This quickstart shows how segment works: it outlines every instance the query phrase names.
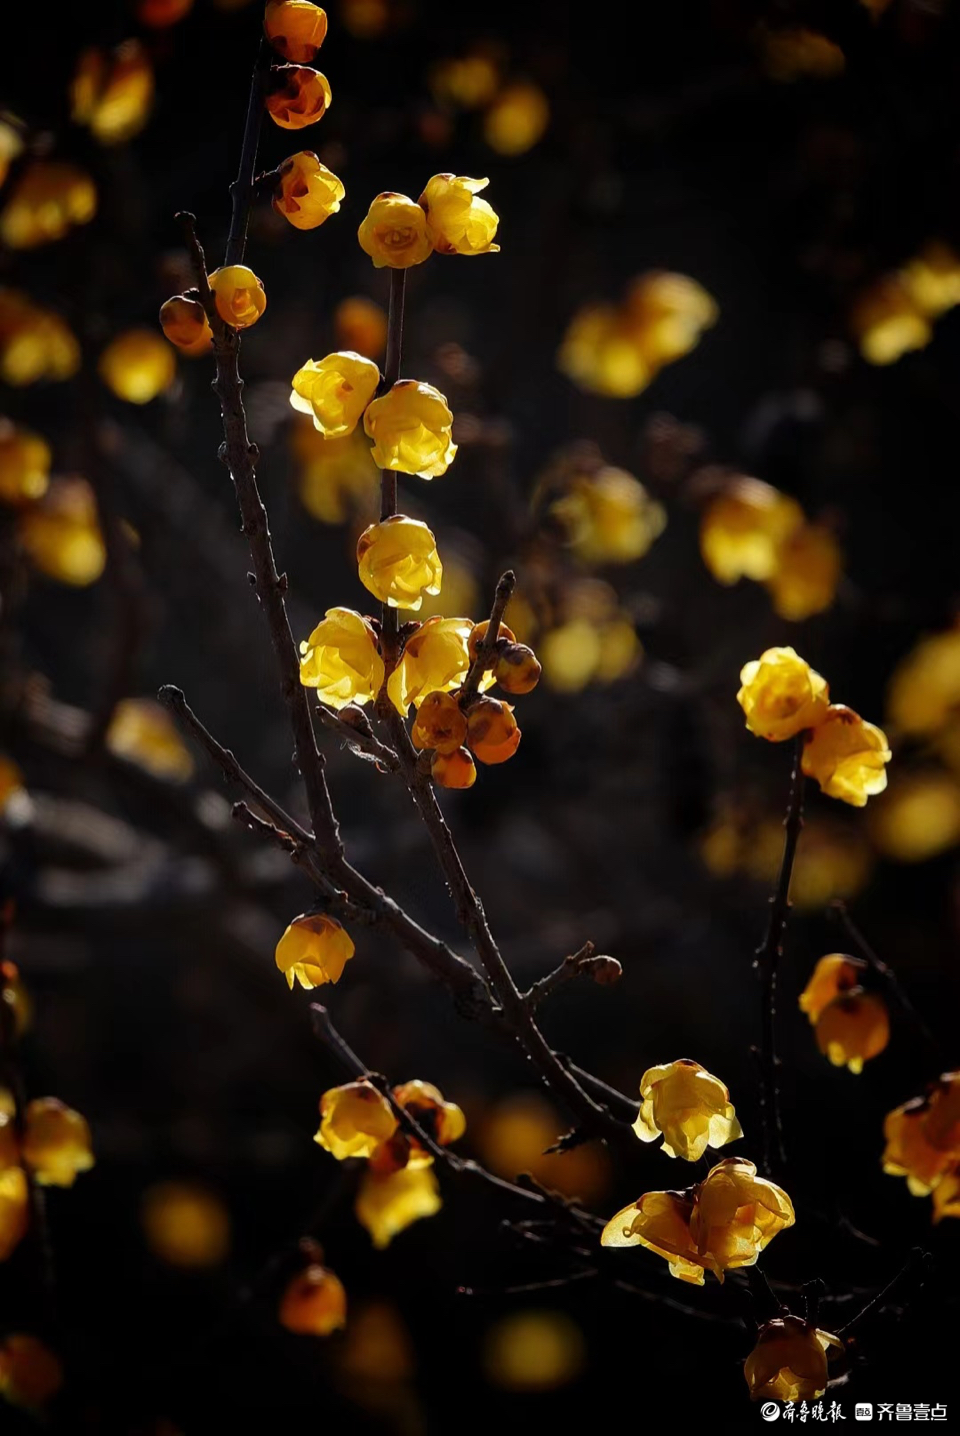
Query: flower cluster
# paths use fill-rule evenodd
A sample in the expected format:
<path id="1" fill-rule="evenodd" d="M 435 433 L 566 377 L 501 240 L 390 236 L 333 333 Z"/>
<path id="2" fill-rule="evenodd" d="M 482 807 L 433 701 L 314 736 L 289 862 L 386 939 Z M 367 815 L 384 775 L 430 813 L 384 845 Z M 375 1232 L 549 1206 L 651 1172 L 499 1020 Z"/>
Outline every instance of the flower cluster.
<path id="1" fill-rule="evenodd" d="M 906 1177 L 910 1193 L 917 1196 L 932 1194 L 933 1221 L 938 1222 L 945 1216 L 960 1216 L 960 1071 L 941 1075 L 924 1096 L 909 1101 L 888 1114 L 884 1124 L 885 1147 L 882 1157 L 883 1170 L 889 1174 Z"/>
<path id="2" fill-rule="evenodd" d="M 564 337 L 558 357 L 559 368 L 582 389 L 610 397 L 631 398 L 647 388 L 661 368 L 687 355 L 697 346 L 704 331 L 715 323 L 719 312 L 713 299 L 697 282 L 684 275 L 652 270 L 634 279 L 620 305 L 600 303 L 587 305 L 574 316 Z"/>
<path id="3" fill-rule="evenodd" d="M 499 248 L 494 242 L 499 223 L 498 216 L 486 200 L 479 197 L 490 181 L 445 173 L 431 177 L 416 203 L 403 193 L 383 192 L 375 198 L 358 231 L 359 243 L 377 268 L 405 269 L 424 262 L 433 252 L 469 256 L 497 252 Z"/>
<path id="4" fill-rule="evenodd" d="M 148 120 L 154 99 L 154 75 L 147 53 L 139 41 L 131 39 L 123 42 L 112 51 L 90 48 L 81 53 L 74 75 L 70 93 L 72 117 L 75 123 L 87 127 L 100 143 L 110 145 L 125 142 L 140 132 Z"/>
<path id="5" fill-rule="evenodd" d="M 439 1188 L 432 1170 L 434 1157 L 400 1121 L 395 1110 L 400 1107 L 437 1146 L 447 1146 L 462 1137 L 466 1124 L 461 1108 L 445 1100 L 439 1090 L 431 1084 L 416 1079 L 393 1088 L 389 1099 L 368 1080 L 353 1082 L 324 1092 L 320 1104 L 321 1123 L 314 1140 L 337 1159 L 363 1158 L 368 1164 L 356 1198 L 355 1213 L 377 1247 L 382 1248 L 414 1221 L 434 1214 L 441 1206 Z"/>
<path id="6" fill-rule="evenodd" d="M 483 136 L 486 143 L 499 154 L 512 157 L 526 153 L 544 136 L 550 120 L 549 101 L 540 87 L 528 79 L 503 80 L 500 57 L 492 47 L 478 47 L 461 56 L 447 58 L 436 63 L 430 73 L 431 90 L 438 104 L 445 109 L 483 110 Z"/>
<path id="7" fill-rule="evenodd" d="M 876 1056 L 886 1048 L 890 1033 L 889 1016 L 885 1002 L 879 994 L 866 990 L 861 981 L 869 967 L 864 961 L 844 954 L 829 954 L 819 960 L 810 979 L 799 1000 L 800 1010 L 806 1013 L 814 1029 L 819 1050 L 836 1066 L 845 1066 L 855 1073 L 860 1073 L 865 1062 Z"/>
<path id="8" fill-rule="evenodd" d="M 883 791 L 887 782 L 885 767 L 891 756 L 885 733 L 846 706 L 831 703 L 827 682 L 790 647 L 767 649 L 759 659 L 747 663 L 740 673 L 741 686 L 737 696 L 751 733 L 777 743 L 804 734 L 801 762 L 803 774 L 816 779 L 825 794 L 858 807 L 864 806 L 868 798 Z"/>
<path id="9" fill-rule="evenodd" d="M 850 322 L 862 356 L 871 365 L 887 365 L 895 362 L 908 352 L 924 348 L 933 338 L 933 322 L 960 303 L 960 256 L 947 244 L 937 240 L 927 243 L 915 256 L 894 272 L 883 275 L 859 296 L 852 309 Z"/>
<path id="10" fill-rule="evenodd" d="M 268 0 L 264 17 L 264 32 L 273 49 L 289 63 L 273 67 L 265 100 L 267 112 L 279 127 L 293 130 L 303 128 L 318 121 L 330 106 L 332 99 L 331 89 L 326 77 L 312 66 L 327 31 L 327 18 L 324 10 L 306 0 Z"/>
<path id="11" fill-rule="evenodd" d="M 789 621 L 801 621 L 832 606 L 842 574 L 842 555 L 834 533 L 827 525 L 807 520 L 799 503 L 761 480 L 739 475 L 726 479 L 703 510 L 700 527 L 700 547 L 703 561 L 714 578 L 723 585 L 732 585 L 745 578 L 764 584 L 778 615 Z"/>
<path id="12" fill-rule="evenodd" d="M 35 160 L 30 162 L 15 181 L 0 214 L 0 240 L 11 249 L 30 249 L 59 240 L 75 227 L 89 223 L 97 210 L 97 190 L 90 176 L 75 165 L 57 160 Z"/>
<path id="13" fill-rule="evenodd" d="M 523 589 L 514 593 L 505 614 L 522 643 L 536 646 L 546 683 L 558 693 L 577 693 L 592 684 L 612 684 L 635 670 L 642 657 L 642 647 L 629 611 L 622 607 L 616 591 L 608 582 L 592 576 L 572 576 L 559 583 L 553 564 L 543 562 L 543 553 L 526 569 Z"/>

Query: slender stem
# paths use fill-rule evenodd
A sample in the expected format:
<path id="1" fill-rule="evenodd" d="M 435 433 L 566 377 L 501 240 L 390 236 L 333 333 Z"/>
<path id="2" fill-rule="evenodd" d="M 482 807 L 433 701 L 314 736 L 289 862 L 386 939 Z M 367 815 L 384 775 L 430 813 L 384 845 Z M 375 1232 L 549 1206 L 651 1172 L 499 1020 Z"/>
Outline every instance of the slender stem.
<path id="1" fill-rule="evenodd" d="M 837 1334 L 847 1341 L 866 1322 L 870 1321 L 898 1296 L 910 1294 L 912 1288 L 919 1290 L 923 1285 L 932 1260 L 931 1256 L 920 1248 L 913 1248 L 903 1267 L 881 1291 L 853 1318 Z"/>
<path id="2" fill-rule="evenodd" d="M 506 570 L 498 581 L 486 631 L 477 646 L 476 654 L 460 693 L 459 701 L 462 708 L 466 708 L 477 695 L 483 675 L 491 665 L 491 660 L 499 638 L 502 618 L 516 585 L 516 576 L 513 570 Z"/>
<path id="3" fill-rule="evenodd" d="M 406 269 L 391 269 L 387 342 L 384 372 L 379 391 L 384 394 L 399 380 L 401 371 L 406 279 Z M 381 620 L 381 646 L 388 677 L 399 657 L 399 611 L 384 603 Z M 383 469 L 381 473 L 381 522 L 398 513 L 398 483 L 396 470 Z"/>
<path id="4" fill-rule="evenodd" d="M 268 40 L 262 35 L 251 82 L 237 177 L 230 188 L 232 207 L 231 221 L 224 257 L 224 266 L 242 264 L 245 250 L 250 210 L 255 188 L 255 171 L 261 131 L 265 96 L 273 54 Z"/>
<path id="5" fill-rule="evenodd" d="M 318 704 L 316 710 L 317 715 L 323 725 L 336 734 L 359 756 L 373 761 L 388 772 L 399 772 L 399 761 L 395 753 L 376 737 L 365 714 L 359 709 L 348 710 L 356 717 L 348 721 L 322 704 Z"/>
<path id="6" fill-rule="evenodd" d="M 803 735 L 799 735 L 795 748 L 790 791 L 784 825 L 784 844 L 777 884 L 771 901 L 767 932 L 754 960 L 761 985 L 761 1040 L 759 1054 L 761 1074 L 761 1103 L 764 1171 L 769 1176 L 785 1165 L 778 1082 L 775 1023 L 777 977 L 790 910 L 789 892 L 798 844 L 803 825 L 804 778 L 801 765 Z"/>
<path id="7" fill-rule="evenodd" d="M 893 968 L 883 961 L 866 938 L 850 914 L 846 905 L 841 899 L 831 903 L 831 910 L 837 918 L 861 956 L 885 983 L 892 997 L 915 1026 L 938 1060 L 943 1061 L 945 1054 L 943 1046 L 914 1005 L 903 988 Z"/>

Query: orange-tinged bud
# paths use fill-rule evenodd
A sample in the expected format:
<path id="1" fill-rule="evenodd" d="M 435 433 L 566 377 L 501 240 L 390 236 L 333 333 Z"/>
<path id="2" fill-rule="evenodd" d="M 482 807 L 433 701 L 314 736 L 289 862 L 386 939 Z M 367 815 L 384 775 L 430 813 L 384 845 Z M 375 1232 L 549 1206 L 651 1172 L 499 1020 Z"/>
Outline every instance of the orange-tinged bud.
<path id="1" fill-rule="evenodd" d="M 819 960 L 807 985 L 799 999 L 800 1010 L 806 1013 L 811 1023 L 816 1025 L 824 1009 L 837 998 L 848 993 L 859 985 L 866 965 L 862 960 L 843 954 L 829 954 Z"/>
<path id="2" fill-rule="evenodd" d="M 716 1149 L 743 1136 L 727 1087 L 697 1063 L 689 1059 L 680 1060 L 648 1069 L 640 1081 L 641 1109 L 633 1130 L 642 1142 L 651 1142 L 663 1136 L 662 1150 L 666 1155 L 690 1161 L 699 1160 L 709 1146 Z"/>
<path id="3" fill-rule="evenodd" d="M 513 706 L 490 697 L 482 697 L 472 704 L 467 713 L 467 743 L 476 758 L 489 766 L 507 761 L 515 753 L 520 741 L 521 732 L 513 716 Z"/>
<path id="4" fill-rule="evenodd" d="M 206 1186 L 194 1182 L 166 1181 L 151 1186 L 144 1194 L 141 1211 L 141 1220 L 147 1244 L 155 1257 L 172 1266 L 187 1269 L 207 1268 L 220 1264 L 229 1253 L 231 1241 L 231 1223 L 228 1211 L 220 1197 Z"/>
<path id="5" fill-rule="evenodd" d="M 177 782 L 187 781 L 194 771 L 193 759 L 168 711 L 152 698 L 125 698 L 116 705 L 105 736 L 106 747 L 114 755 L 139 766 L 157 778 Z"/>
<path id="6" fill-rule="evenodd" d="M 858 807 L 864 807 L 868 798 L 882 792 L 887 784 L 886 764 L 892 757 L 886 736 L 880 728 L 864 720 L 851 709 L 843 705 L 831 705 L 805 742 L 802 757 L 802 769 L 805 775 L 816 779 L 825 794 Z"/>
<path id="7" fill-rule="evenodd" d="M 289 1281 L 279 1304 L 278 1315 L 279 1323 L 292 1333 L 324 1337 L 345 1326 L 347 1317 L 347 1298 L 343 1284 L 334 1273 L 318 1263 L 313 1263 Z"/>
<path id="8" fill-rule="evenodd" d="M 118 398 L 137 405 L 148 403 L 171 386 L 176 376 L 176 361 L 170 346 L 151 330 L 137 327 L 119 335 L 102 351 L 98 364 L 98 371 L 102 380 Z"/>
<path id="9" fill-rule="evenodd" d="M 800 1317 L 789 1315 L 768 1322 L 760 1328 L 755 1346 L 744 1364 L 744 1374 L 752 1400 L 771 1400 L 796 1403 L 815 1399 L 823 1394 L 828 1384 L 828 1348 L 842 1348 L 843 1344 L 838 1337 L 818 1329 Z"/>
<path id="10" fill-rule="evenodd" d="M 541 665 L 532 649 L 525 645 L 514 643 L 508 643 L 497 653 L 493 674 L 496 681 L 503 690 L 513 695 L 526 694 L 536 687 L 541 675 Z"/>
<path id="11" fill-rule="evenodd" d="M 360 581 L 376 598 L 392 607 L 416 610 L 420 607 L 423 593 L 440 593 L 442 578 L 442 567 L 433 533 L 424 523 L 401 514 L 396 514 L 378 523 L 372 524 L 361 534 L 357 548 Z"/>
<path id="12" fill-rule="evenodd" d="M 321 1124 L 313 1140 L 339 1160 L 357 1157 L 370 1158 L 381 1143 L 388 1141 L 397 1129 L 398 1123 L 387 1099 L 368 1082 L 358 1081 L 331 1089 L 323 1094 L 320 1104 Z"/>
<path id="13" fill-rule="evenodd" d="M 432 254 L 433 243 L 428 232 L 426 215 L 422 207 L 408 196 L 393 192 L 383 192 L 374 199 L 358 231 L 358 239 L 361 247 L 373 261 L 375 267 L 406 268 L 423 262 Z"/>
<path id="14" fill-rule="evenodd" d="M 160 323 L 165 337 L 187 356 L 192 357 L 211 351 L 213 336 L 205 310 L 199 300 L 179 295 L 167 300 L 160 309 Z"/>
<path id="15" fill-rule="evenodd" d="M 35 1182 L 44 1186 L 72 1187 L 78 1174 L 91 1169 L 94 1164 L 89 1126 L 83 1116 L 54 1097 L 33 1099 L 27 1104 L 22 1149 L 24 1162 L 32 1170 Z"/>
<path id="16" fill-rule="evenodd" d="M 63 1384 L 63 1370 L 59 1359 L 37 1337 L 22 1333 L 10 1333 L 0 1344 L 0 1394 L 12 1405 L 30 1412 L 38 1412 L 56 1396 Z"/>
<path id="17" fill-rule="evenodd" d="M 14 1165 L 0 1171 L 0 1263 L 7 1259 L 25 1235 L 29 1224 L 29 1192 L 26 1175 L 20 1166 Z"/>
<path id="18" fill-rule="evenodd" d="M 476 780 L 477 772 L 472 756 L 466 748 L 460 748 L 449 754 L 435 752 L 431 764 L 431 776 L 437 785 L 447 789 L 460 790 L 472 787 Z"/>
<path id="19" fill-rule="evenodd" d="M 75 226 L 86 224 L 93 218 L 97 207 L 97 190 L 91 177 L 76 166 L 59 161 L 38 160 L 30 163 L 15 182 L 0 213 L 0 239 L 11 249 L 29 249 L 61 239 Z"/>
<path id="20" fill-rule="evenodd" d="M 419 709 L 411 731 L 412 742 L 419 749 L 435 750 L 441 754 L 451 754 L 461 747 L 466 738 L 467 722 L 455 696 L 449 692 L 433 691 L 427 695 Z"/>
<path id="21" fill-rule="evenodd" d="M 337 984 L 347 962 L 354 956 L 355 946 L 349 935 L 337 920 L 325 914 L 308 914 L 296 918 L 286 929 L 277 946 L 275 957 L 277 967 L 286 977 L 290 989 L 297 981 L 304 989 L 311 990 L 328 982 Z"/>
<path id="22" fill-rule="evenodd" d="M 78 123 L 87 126 L 102 144 L 116 144 L 130 139 L 144 127 L 151 111 L 155 88 L 153 71 L 145 49 L 138 40 L 126 40 L 112 52 L 91 48 L 81 52 L 71 87 L 72 118 Z"/>
<path id="23" fill-rule="evenodd" d="M 784 741 L 823 722 L 828 710 L 829 692 L 826 681 L 790 647 L 767 649 L 759 658 L 746 664 L 740 674 L 741 686 L 736 698 L 744 713 L 748 729 L 757 736 L 772 742 Z"/>
<path id="24" fill-rule="evenodd" d="M 364 1174 L 355 1204 L 355 1215 L 368 1232 L 376 1249 L 383 1249 L 406 1228 L 418 1220 L 434 1215 L 442 1205 L 437 1179 L 430 1167 L 406 1168 L 383 1176 L 370 1169 Z"/>
<path id="25" fill-rule="evenodd" d="M 79 587 L 93 583 L 101 576 L 106 562 L 106 551 L 98 519 L 95 497 L 88 483 L 80 477 L 55 478 L 43 498 L 20 515 L 17 529 L 20 542 L 34 566 L 41 572 L 57 581 Z"/>
<path id="26" fill-rule="evenodd" d="M 52 455 L 48 445 L 42 438 L 0 417 L 0 501 L 13 505 L 32 502 L 41 497 L 47 491 Z"/>
<path id="27" fill-rule="evenodd" d="M 376 635 L 369 621 L 353 609 L 336 608 L 328 610 L 307 641 L 301 642 L 300 677 L 302 685 L 317 689 L 320 700 L 337 710 L 352 703 L 362 705 L 375 699 L 383 683 L 385 672 L 383 661 L 378 651 Z"/>
<path id="28" fill-rule="evenodd" d="M 815 1034 L 819 1049 L 834 1066 L 847 1066 L 851 1072 L 858 1074 L 862 1071 L 864 1063 L 884 1050 L 888 1044 L 890 1034 L 889 1017 L 885 1003 L 880 996 L 857 987 L 836 998 L 825 1007 L 815 1024 Z"/>
<path id="29" fill-rule="evenodd" d="M 386 347 L 388 318 L 381 306 L 365 296 L 350 296 L 338 303 L 334 316 L 334 324 L 338 342 L 346 349 L 352 350 L 374 360 L 378 359 Z"/>
<path id="30" fill-rule="evenodd" d="M 485 640 L 489 627 L 490 619 L 485 619 L 473 625 L 468 642 L 468 650 L 471 663 L 475 663 L 480 645 Z M 505 623 L 501 622 L 497 633 L 496 644 L 504 642 L 513 645 L 516 641 L 514 632 Z M 490 653 L 489 662 L 490 668 L 495 664 L 499 651 L 495 645 Z"/>
<path id="31" fill-rule="evenodd" d="M 510 157 L 520 156 L 538 143 L 546 131 L 550 118 L 549 102 L 541 89 L 530 81 L 519 81 L 504 87 L 484 115 L 483 133 L 486 143 L 499 154 Z"/>
<path id="32" fill-rule="evenodd" d="M 267 302 L 263 284 L 250 268 L 243 265 L 231 265 L 216 270 L 208 277 L 218 313 L 224 322 L 238 329 L 250 327 L 257 322 L 265 310 Z"/>
<path id="33" fill-rule="evenodd" d="M 319 160 L 315 152 L 303 151 L 290 156 L 279 166 L 279 180 L 272 199 L 273 209 L 299 230 L 310 230 L 318 227 L 339 210 L 346 192 L 342 181 Z"/>
<path id="34" fill-rule="evenodd" d="M 323 42 L 327 32 L 327 16 L 323 9 L 307 0 L 267 0 L 264 19 L 264 32 L 274 49 L 287 60 L 296 64 L 306 64 L 312 61 Z"/>
<path id="35" fill-rule="evenodd" d="M 297 65 L 284 65 L 273 70 L 274 80 L 265 102 L 267 111 L 278 126 L 292 130 L 300 129 L 319 121 L 332 102 L 331 88 L 325 76 L 315 69 Z"/>
<path id="36" fill-rule="evenodd" d="M 167 28 L 177 23 L 189 13 L 193 6 L 194 0 L 138 0 L 136 8 L 137 20 L 147 28 L 160 29 Z"/>
<path id="37" fill-rule="evenodd" d="M 442 254 L 457 254 L 469 256 L 499 252 L 499 246 L 493 243 L 499 224 L 499 218 L 488 202 L 477 197 L 489 184 L 489 179 L 476 179 L 447 173 L 432 176 L 418 200 L 427 217 L 427 231 L 436 251 Z"/>
<path id="38" fill-rule="evenodd" d="M 319 361 L 309 360 L 293 377 L 290 404 L 296 411 L 311 415 L 316 428 L 328 439 L 342 438 L 353 432 L 374 395 L 380 381 L 380 373 L 376 364 L 356 352 L 346 351 L 330 354 Z"/>

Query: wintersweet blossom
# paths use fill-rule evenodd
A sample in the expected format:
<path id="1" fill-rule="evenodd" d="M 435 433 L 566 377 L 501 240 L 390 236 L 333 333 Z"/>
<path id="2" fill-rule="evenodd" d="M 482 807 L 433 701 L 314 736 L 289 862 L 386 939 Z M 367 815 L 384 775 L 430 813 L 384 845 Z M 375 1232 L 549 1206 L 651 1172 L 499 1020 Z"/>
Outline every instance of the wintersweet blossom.
<path id="1" fill-rule="evenodd" d="M 477 196 L 489 185 L 489 179 L 477 179 L 445 173 L 430 178 L 418 201 L 426 213 L 427 231 L 436 251 L 441 254 L 456 254 L 469 256 L 499 252 L 499 246 L 493 243 L 500 220 L 488 201 Z"/>
<path id="2" fill-rule="evenodd" d="M 328 439 L 343 438 L 355 430 L 380 381 L 380 372 L 376 364 L 354 351 L 331 353 L 319 361 L 310 360 L 294 374 L 290 403 L 295 410 L 310 415 L 316 428 Z"/>
<path id="3" fill-rule="evenodd" d="M 698 1160 L 709 1147 L 718 1148 L 743 1136 L 727 1087 L 696 1062 L 689 1059 L 680 1060 L 650 1068 L 643 1075 L 640 1086 L 642 1105 L 633 1130 L 643 1142 L 652 1142 L 663 1136 L 662 1150 L 666 1155 L 692 1161 Z"/>
<path id="4" fill-rule="evenodd" d="M 814 729 L 825 719 L 830 701 L 827 681 L 799 656 L 791 646 L 767 649 L 759 659 L 746 663 L 740 674 L 741 687 L 736 697 L 745 715 L 747 727 L 757 736 L 773 742 L 785 741 L 808 729 Z"/>
<path id="5" fill-rule="evenodd" d="M 354 610 L 338 607 L 327 610 L 325 617 L 300 646 L 300 680 L 303 685 L 317 689 L 320 700 L 337 710 L 351 703 L 362 705 L 375 699 L 383 683 L 385 668 L 377 647 L 377 638 L 370 621 Z"/>
<path id="6" fill-rule="evenodd" d="M 300 915 L 286 928 L 276 948 L 275 959 L 278 969 L 283 972 L 291 989 L 297 981 L 304 989 L 311 990 L 328 982 L 337 984 L 347 962 L 354 956 L 355 946 L 348 933 L 337 920 L 324 913 Z"/>
<path id="7" fill-rule="evenodd" d="M 397 1119 L 387 1099 L 369 1082 L 357 1081 L 327 1091 L 323 1094 L 320 1104 L 321 1124 L 313 1140 L 339 1160 L 356 1157 L 370 1158 L 381 1144 L 389 1140 L 397 1129 Z"/>
<path id="8" fill-rule="evenodd" d="M 374 444 L 373 457 L 379 468 L 400 471 L 427 479 L 442 476 L 453 461 L 458 449 L 452 438 L 453 416 L 444 395 L 431 385 L 411 380 L 401 380 L 369 405 L 364 416 L 365 431 Z"/>
<path id="9" fill-rule="evenodd" d="M 419 609 L 424 593 L 435 594 L 440 593 L 443 571 L 433 532 L 422 522 L 401 514 L 396 514 L 369 526 L 361 535 L 356 548 L 360 581 L 376 598 L 394 608 Z"/>
<path id="10" fill-rule="evenodd" d="M 882 792 L 887 786 L 886 765 L 892 756 L 885 733 L 878 727 L 864 720 L 850 708 L 843 705 L 830 705 L 806 739 L 802 755 L 802 769 L 805 775 L 816 779 L 825 794 L 858 807 L 864 807 L 868 798 Z"/>

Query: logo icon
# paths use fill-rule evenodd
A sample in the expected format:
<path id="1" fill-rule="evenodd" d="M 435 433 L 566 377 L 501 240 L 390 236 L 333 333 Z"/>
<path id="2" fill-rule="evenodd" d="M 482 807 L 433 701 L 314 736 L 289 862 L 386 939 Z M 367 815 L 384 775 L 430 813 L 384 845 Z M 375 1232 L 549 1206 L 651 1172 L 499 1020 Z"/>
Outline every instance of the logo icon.
<path id="1" fill-rule="evenodd" d="M 855 1404 L 854 1413 L 855 1419 L 859 1421 L 873 1420 L 874 1411 L 873 1404 L 866 1402 L 859 1402 Z"/>
<path id="2" fill-rule="evenodd" d="M 764 1420 L 769 1422 L 776 1421 L 780 1416 L 780 1406 L 775 1402 L 766 1402 L 761 1406 L 760 1411 L 761 1416 Z"/>

